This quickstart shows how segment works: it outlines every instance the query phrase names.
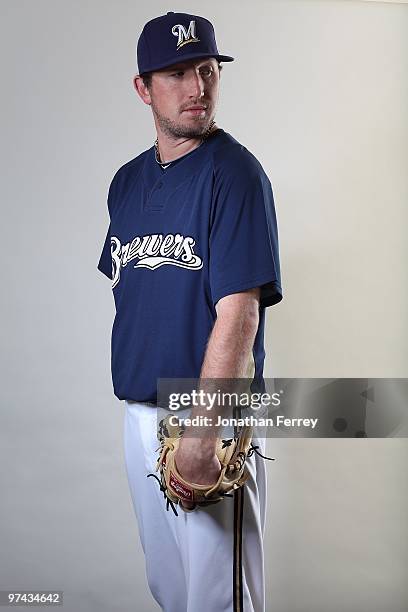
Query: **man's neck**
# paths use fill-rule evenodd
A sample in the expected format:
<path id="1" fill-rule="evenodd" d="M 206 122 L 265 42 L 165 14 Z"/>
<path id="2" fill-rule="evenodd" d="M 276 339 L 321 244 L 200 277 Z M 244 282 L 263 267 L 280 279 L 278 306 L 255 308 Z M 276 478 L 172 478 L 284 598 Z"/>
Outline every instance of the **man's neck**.
<path id="1" fill-rule="evenodd" d="M 202 142 L 202 138 L 186 138 L 172 139 L 160 131 L 158 133 L 158 144 L 161 164 L 173 161 L 185 155 L 199 146 Z M 214 123 L 210 132 L 211 133 L 218 129 L 218 126 Z"/>

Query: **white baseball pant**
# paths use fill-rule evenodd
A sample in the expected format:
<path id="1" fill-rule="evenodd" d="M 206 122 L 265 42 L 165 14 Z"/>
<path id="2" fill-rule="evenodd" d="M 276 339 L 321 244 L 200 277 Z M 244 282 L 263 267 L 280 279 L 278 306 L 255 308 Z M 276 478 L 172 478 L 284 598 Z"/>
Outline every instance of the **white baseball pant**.
<path id="1" fill-rule="evenodd" d="M 138 523 L 140 539 L 144 553 L 147 579 L 152 595 L 164 612 L 265 612 L 263 539 L 265 524 L 266 502 L 266 473 L 265 460 L 254 453 L 248 460 L 249 478 L 244 487 L 235 492 L 233 498 L 226 498 L 222 502 L 187 513 L 178 507 L 178 517 L 170 509 L 166 510 L 165 499 L 155 478 L 147 478 L 148 473 L 155 473 L 159 443 L 157 439 L 158 409 L 153 406 L 125 400 L 124 437 L 125 462 L 130 491 Z M 258 438 L 253 441 L 264 455 L 265 440 Z"/>

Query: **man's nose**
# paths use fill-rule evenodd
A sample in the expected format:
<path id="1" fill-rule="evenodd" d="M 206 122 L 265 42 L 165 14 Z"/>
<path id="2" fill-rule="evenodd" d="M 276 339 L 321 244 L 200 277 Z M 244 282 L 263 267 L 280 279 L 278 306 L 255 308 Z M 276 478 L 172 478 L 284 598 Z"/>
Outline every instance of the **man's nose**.
<path id="1" fill-rule="evenodd" d="M 202 77 L 199 72 L 191 71 L 191 75 L 189 79 L 189 93 L 190 97 L 194 97 L 197 98 L 201 97 L 204 93 L 204 81 Z"/>

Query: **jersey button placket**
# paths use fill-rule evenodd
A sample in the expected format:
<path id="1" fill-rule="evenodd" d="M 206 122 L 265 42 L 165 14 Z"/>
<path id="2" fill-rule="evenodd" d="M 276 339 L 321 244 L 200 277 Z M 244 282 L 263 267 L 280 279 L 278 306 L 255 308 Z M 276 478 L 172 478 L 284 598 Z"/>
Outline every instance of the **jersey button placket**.
<path id="1" fill-rule="evenodd" d="M 150 212 L 159 212 L 163 211 L 164 207 L 163 196 L 162 198 L 161 191 L 164 185 L 163 181 L 159 180 L 155 185 L 151 191 L 148 199 L 145 206 L 145 211 Z"/>

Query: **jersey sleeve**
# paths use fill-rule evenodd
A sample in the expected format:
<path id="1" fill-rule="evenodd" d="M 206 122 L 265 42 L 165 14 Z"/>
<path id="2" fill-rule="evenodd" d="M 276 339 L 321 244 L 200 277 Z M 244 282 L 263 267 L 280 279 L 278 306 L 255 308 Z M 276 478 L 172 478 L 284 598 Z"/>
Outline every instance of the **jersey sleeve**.
<path id="1" fill-rule="evenodd" d="M 230 156 L 228 163 L 219 165 L 215 172 L 214 199 L 214 209 L 210 235 L 209 277 L 212 299 L 214 306 L 223 296 L 257 287 L 261 287 L 260 306 L 265 307 L 273 305 L 281 301 L 283 296 L 281 284 L 277 222 L 271 183 L 259 162 L 247 151 L 247 156 Z"/>
<path id="2" fill-rule="evenodd" d="M 97 268 L 100 271 L 110 279 L 112 280 L 113 276 L 112 271 L 111 244 L 111 224 L 113 205 L 114 198 L 115 192 L 115 183 L 118 173 L 118 171 L 113 178 L 110 184 L 108 192 L 107 202 L 107 206 L 110 220 L 109 225 L 104 243 L 102 249 Z"/>
<path id="3" fill-rule="evenodd" d="M 111 246 L 111 234 L 110 230 L 112 226 L 109 224 L 105 240 L 100 257 L 97 267 L 99 271 L 100 271 L 110 279 L 112 279 L 112 269 Z"/>

